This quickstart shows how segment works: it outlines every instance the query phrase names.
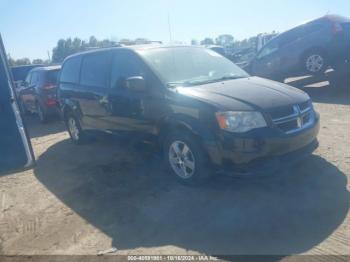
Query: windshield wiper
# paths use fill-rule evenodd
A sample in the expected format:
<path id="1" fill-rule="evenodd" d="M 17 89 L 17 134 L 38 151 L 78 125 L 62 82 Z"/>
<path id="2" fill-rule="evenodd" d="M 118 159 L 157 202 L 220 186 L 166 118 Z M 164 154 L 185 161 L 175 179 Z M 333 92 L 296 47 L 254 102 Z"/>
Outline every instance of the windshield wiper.
<path id="1" fill-rule="evenodd" d="M 203 81 L 198 81 L 197 83 L 193 83 L 198 85 L 202 84 L 206 84 L 218 82 L 229 80 L 239 79 L 241 78 L 245 78 L 245 76 L 235 76 L 231 75 L 233 76 L 225 76 L 218 78 L 214 79 L 210 79 Z"/>
<path id="2" fill-rule="evenodd" d="M 168 88 L 172 88 L 172 89 L 177 87 L 181 85 L 183 83 L 181 82 L 169 82 L 166 84 Z"/>
<path id="3" fill-rule="evenodd" d="M 229 75 L 221 77 L 220 78 L 203 80 L 190 80 L 174 82 L 168 82 L 167 85 L 168 88 L 175 88 L 179 86 L 186 87 L 190 86 L 197 85 L 205 84 L 218 82 L 228 80 L 232 80 L 236 79 L 245 78 L 245 76 Z"/>

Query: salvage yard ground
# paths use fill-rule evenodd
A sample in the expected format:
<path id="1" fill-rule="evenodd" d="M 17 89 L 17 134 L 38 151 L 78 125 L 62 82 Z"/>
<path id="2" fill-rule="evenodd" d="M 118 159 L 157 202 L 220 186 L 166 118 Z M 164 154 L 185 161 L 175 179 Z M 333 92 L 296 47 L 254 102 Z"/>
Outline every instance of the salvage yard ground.
<path id="1" fill-rule="evenodd" d="M 42 126 L 34 115 L 27 118 L 30 136 L 37 159 L 37 166 L 31 170 L 0 177 L 0 254 L 93 254 L 116 247 L 116 254 L 279 254 L 350 254 L 350 215 L 349 211 L 350 167 L 350 85 L 342 90 L 337 86 L 329 85 L 327 79 L 299 78 L 289 80 L 290 84 L 305 88 L 315 102 L 315 106 L 321 115 L 320 146 L 315 153 L 290 170 L 259 178 L 234 178 L 218 177 L 208 185 L 194 188 L 184 187 L 171 179 L 160 163 L 160 157 L 148 146 L 118 139 L 99 138 L 92 144 L 77 146 L 71 143 L 62 123 L 58 121 Z"/>

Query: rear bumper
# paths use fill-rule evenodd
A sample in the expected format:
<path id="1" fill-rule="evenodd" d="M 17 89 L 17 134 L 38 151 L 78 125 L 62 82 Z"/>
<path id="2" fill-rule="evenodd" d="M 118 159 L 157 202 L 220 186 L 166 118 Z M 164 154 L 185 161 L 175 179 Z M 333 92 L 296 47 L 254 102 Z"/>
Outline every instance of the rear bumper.
<path id="1" fill-rule="evenodd" d="M 256 134 L 250 137 L 236 137 L 230 134 L 226 134 L 222 136 L 218 145 L 211 144 L 207 144 L 207 151 L 213 163 L 221 170 L 244 173 L 257 173 L 276 170 L 284 167 L 288 164 L 294 163 L 311 154 L 318 146 L 317 136 L 319 131 L 319 117 L 317 116 L 313 125 L 308 128 L 303 130 L 296 134 L 290 135 L 282 135 L 275 131 Z"/>
<path id="2" fill-rule="evenodd" d="M 45 108 L 45 113 L 48 115 L 60 115 L 60 111 L 58 106 L 57 105 L 49 106 L 46 105 Z"/>
<path id="3" fill-rule="evenodd" d="M 49 99 L 45 97 L 44 98 L 40 98 L 40 104 L 44 111 L 46 115 L 60 115 L 60 110 L 59 105 L 57 101 L 58 100 L 53 99 Z M 55 102 L 55 103 L 53 102 L 54 100 Z"/>

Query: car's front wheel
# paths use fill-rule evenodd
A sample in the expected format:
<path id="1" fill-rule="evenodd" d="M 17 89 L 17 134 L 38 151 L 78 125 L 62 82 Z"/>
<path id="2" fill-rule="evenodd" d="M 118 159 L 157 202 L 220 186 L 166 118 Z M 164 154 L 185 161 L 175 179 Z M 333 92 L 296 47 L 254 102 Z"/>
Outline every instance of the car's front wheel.
<path id="1" fill-rule="evenodd" d="M 172 173 L 180 182 L 185 184 L 190 185 L 200 184 L 207 181 L 211 175 L 211 171 L 210 167 L 209 162 L 204 151 L 200 145 L 195 137 L 185 132 L 176 132 L 169 135 L 164 145 L 164 157 L 167 164 Z"/>

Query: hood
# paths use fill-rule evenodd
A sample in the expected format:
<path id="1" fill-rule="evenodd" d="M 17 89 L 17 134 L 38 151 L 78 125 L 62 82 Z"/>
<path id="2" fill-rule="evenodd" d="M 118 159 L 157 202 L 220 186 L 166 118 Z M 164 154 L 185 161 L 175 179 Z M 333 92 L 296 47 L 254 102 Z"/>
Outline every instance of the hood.
<path id="1" fill-rule="evenodd" d="M 191 87 L 178 88 L 178 92 L 181 94 L 192 96 L 201 100 L 207 102 L 225 110 L 247 111 L 252 110 L 268 110 L 273 108 L 286 106 L 307 101 L 309 97 L 305 92 L 285 84 L 257 77 L 251 77 L 249 78 L 245 78 L 220 82 Z"/>

